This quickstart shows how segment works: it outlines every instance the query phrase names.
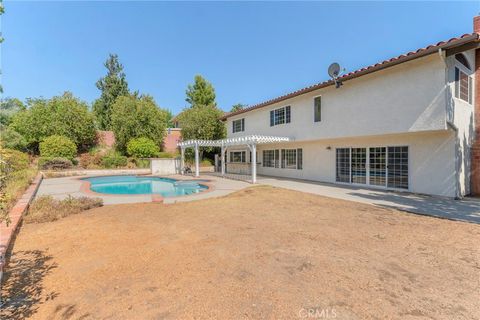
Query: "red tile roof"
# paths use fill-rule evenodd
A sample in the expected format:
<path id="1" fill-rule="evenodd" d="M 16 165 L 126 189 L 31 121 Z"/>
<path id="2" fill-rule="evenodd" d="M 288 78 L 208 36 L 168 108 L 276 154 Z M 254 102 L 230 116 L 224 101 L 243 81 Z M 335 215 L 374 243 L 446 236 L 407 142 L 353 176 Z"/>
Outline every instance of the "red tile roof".
<path id="1" fill-rule="evenodd" d="M 401 63 L 419 58 L 436 52 L 440 49 L 446 49 L 472 42 L 479 41 L 480 35 L 476 33 L 472 33 L 470 34 L 465 34 L 459 37 L 452 38 L 447 41 L 442 41 L 417 50 L 409 52 L 375 64 L 350 72 L 339 77 L 339 81 L 344 81 L 359 77 L 364 75 L 390 67 Z M 273 104 L 287 99 L 311 92 L 315 90 L 329 86 L 334 85 L 334 80 L 329 80 L 312 85 L 298 90 L 264 102 L 254 105 L 248 107 L 238 111 L 225 114 L 221 119 L 225 120 L 229 117 L 244 113 L 253 110 Z"/>

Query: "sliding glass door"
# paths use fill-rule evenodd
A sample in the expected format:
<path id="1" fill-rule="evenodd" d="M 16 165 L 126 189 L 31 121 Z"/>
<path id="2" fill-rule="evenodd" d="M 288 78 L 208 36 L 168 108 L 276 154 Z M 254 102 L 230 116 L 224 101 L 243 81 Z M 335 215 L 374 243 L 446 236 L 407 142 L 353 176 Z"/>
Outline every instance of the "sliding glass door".
<path id="1" fill-rule="evenodd" d="M 401 146 L 397 147 L 388 147 L 388 167 L 387 165 L 388 173 L 387 187 L 392 188 L 408 189 L 408 160 L 409 156 L 408 151 L 408 146 Z"/>
<path id="2" fill-rule="evenodd" d="M 377 186 L 386 186 L 386 147 L 375 147 L 373 148 L 369 148 L 369 184 Z"/>
<path id="3" fill-rule="evenodd" d="M 367 155 L 366 148 L 351 148 L 351 182 L 358 184 L 367 184 L 367 168 L 366 163 Z"/>
<path id="4" fill-rule="evenodd" d="M 349 148 L 336 148 L 336 181 L 344 183 L 363 184 L 382 187 L 398 189 L 408 189 L 409 183 L 409 169 L 408 165 L 409 153 L 408 146 L 398 146 L 394 147 Z"/>

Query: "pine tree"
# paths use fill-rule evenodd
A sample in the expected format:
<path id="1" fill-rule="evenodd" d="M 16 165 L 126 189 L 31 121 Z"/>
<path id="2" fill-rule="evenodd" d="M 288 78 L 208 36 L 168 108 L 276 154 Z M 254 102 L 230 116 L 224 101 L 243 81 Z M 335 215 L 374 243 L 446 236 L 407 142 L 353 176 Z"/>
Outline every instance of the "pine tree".
<path id="1" fill-rule="evenodd" d="M 100 98 L 95 101 L 93 107 L 93 111 L 96 117 L 99 129 L 106 130 L 111 130 L 111 117 L 112 107 L 118 97 L 129 95 L 129 91 L 125 73 L 123 71 L 123 67 L 118 60 L 118 56 L 115 54 L 110 54 L 104 65 L 108 71 L 106 76 L 98 80 L 96 84 L 97 88 L 102 91 Z"/>
<path id="2" fill-rule="evenodd" d="M 186 92 L 186 96 L 187 94 L 186 100 L 192 107 L 205 106 L 216 106 L 215 97 L 216 99 L 215 91 L 211 83 L 209 82 L 200 75 L 196 75 L 194 79 L 194 85 L 188 85 Z"/>

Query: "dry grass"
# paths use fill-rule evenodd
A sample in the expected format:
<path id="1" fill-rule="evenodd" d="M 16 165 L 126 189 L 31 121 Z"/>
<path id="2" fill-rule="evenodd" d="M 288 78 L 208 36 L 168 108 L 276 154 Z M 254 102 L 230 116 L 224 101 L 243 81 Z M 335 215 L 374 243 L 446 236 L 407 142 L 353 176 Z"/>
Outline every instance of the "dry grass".
<path id="1" fill-rule="evenodd" d="M 104 202 L 99 198 L 95 198 L 83 197 L 75 198 L 71 196 L 63 200 L 57 200 L 50 196 L 41 196 L 34 201 L 24 219 L 26 223 L 41 223 L 54 221 L 67 216 L 80 213 L 83 211 L 102 206 Z"/>
<path id="2" fill-rule="evenodd" d="M 170 205 L 155 203 L 104 206 L 50 223 L 24 225 L 17 236 L 5 274 L 3 290 L 4 304 L 0 313 L 2 319 L 318 319 L 337 319 L 480 319 L 479 281 L 480 263 L 480 225 L 414 215 L 373 206 L 269 187 L 252 187 L 224 197 Z"/>
<path id="3" fill-rule="evenodd" d="M 23 194 L 35 177 L 37 173 L 37 170 L 33 168 L 27 168 L 27 169 L 16 171 L 11 174 L 6 181 L 4 188 L 0 192 L 0 221 L 7 220 L 5 221 L 9 222 L 8 212 L 13 206 L 17 200 Z"/>

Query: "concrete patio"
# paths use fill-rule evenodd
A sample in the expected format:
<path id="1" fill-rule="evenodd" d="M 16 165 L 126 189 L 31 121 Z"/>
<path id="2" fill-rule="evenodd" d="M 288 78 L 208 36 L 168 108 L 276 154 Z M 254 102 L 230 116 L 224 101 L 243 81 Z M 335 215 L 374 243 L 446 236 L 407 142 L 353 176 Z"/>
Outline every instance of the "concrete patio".
<path id="1" fill-rule="evenodd" d="M 406 193 L 356 187 L 350 186 L 274 177 L 258 176 L 258 184 L 271 186 L 304 192 L 339 199 L 374 205 L 387 208 L 392 208 L 418 214 L 434 216 L 449 219 L 480 224 L 480 200 L 471 198 L 459 200 Z M 214 174 L 205 173 L 198 178 L 210 180 L 214 187 L 212 191 L 187 196 L 164 198 L 163 202 L 167 204 L 191 201 L 224 196 L 253 185 L 247 182 L 239 180 L 226 179 Z M 62 199 L 70 195 L 75 197 L 92 195 L 82 191 L 82 181 L 77 177 L 68 177 L 44 179 L 38 191 L 38 196 L 45 195 L 50 195 L 58 199 Z M 102 198 L 105 204 L 139 203 L 152 201 L 152 195 L 106 195 L 97 197 Z M 178 175 L 168 176 L 177 179 L 191 179 L 191 177 Z"/>

